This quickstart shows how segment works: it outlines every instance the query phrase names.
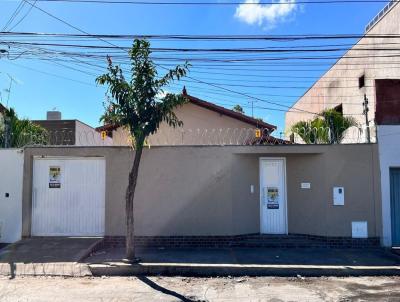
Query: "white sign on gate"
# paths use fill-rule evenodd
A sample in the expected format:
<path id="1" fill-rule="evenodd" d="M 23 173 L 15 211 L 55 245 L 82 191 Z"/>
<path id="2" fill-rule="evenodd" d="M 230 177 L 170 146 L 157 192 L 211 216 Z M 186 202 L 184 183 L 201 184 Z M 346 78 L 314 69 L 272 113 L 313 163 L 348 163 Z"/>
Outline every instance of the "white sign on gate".
<path id="1" fill-rule="evenodd" d="M 61 188 L 61 167 L 59 166 L 50 166 L 49 169 L 49 188 Z"/>

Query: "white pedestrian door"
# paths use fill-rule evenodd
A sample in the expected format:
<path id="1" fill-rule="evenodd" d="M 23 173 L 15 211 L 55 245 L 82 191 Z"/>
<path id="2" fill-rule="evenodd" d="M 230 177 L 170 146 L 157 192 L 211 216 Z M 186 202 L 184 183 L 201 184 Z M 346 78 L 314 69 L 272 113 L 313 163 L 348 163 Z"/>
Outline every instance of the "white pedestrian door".
<path id="1" fill-rule="evenodd" d="M 32 211 L 32 236 L 100 236 L 104 235 L 105 204 L 105 160 L 102 158 L 35 158 L 33 166 Z"/>
<path id="2" fill-rule="evenodd" d="M 287 234 L 286 209 L 286 199 L 285 160 L 272 158 L 270 159 L 261 159 L 260 162 L 260 209 L 261 213 L 260 217 L 261 221 L 260 220 L 261 233 L 268 234 Z"/>

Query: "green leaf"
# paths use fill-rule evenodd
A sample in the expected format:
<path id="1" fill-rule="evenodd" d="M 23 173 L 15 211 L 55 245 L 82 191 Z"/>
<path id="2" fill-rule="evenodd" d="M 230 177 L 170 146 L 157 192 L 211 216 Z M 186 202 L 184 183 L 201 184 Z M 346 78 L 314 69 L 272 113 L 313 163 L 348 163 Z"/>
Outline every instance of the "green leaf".
<path id="1" fill-rule="evenodd" d="M 352 117 L 345 117 L 339 112 L 334 109 L 325 110 L 317 117 L 312 120 L 298 122 L 292 126 L 291 131 L 301 137 L 305 143 L 310 144 L 320 144 L 341 143 L 345 135 L 345 131 L 349 128 L 354 126 L 358 126 L 357 121 Z"/>

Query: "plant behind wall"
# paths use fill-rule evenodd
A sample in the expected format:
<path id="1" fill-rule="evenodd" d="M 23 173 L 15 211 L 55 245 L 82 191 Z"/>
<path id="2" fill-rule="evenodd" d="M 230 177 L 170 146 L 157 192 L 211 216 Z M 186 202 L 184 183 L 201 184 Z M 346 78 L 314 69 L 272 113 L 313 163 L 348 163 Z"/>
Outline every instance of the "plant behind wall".
<path id="1" fill-rule="evenodd" d="M 351 127 L 358 126 L 357 120 L 350 116 L 343 116 L 343 114 L 333 109 L 323 110 L 316 118 L 311 120 L 298 122 L 291 127 L 292 133 L 299 135 L 306 144 L 328 144 L 341 143 L 345 135 L 345 131 Z"/>
<path id="2" fill-rule="evenodd" d="M 14 109 L 10 108 L 11 109 L 6 109 L 0 117 L 0 148 L 20 148 L 29 145 L 45 145 L 47 141 L 47 131 L 40 126 L 33 123 L 27 119 L 19 119 Z"/>

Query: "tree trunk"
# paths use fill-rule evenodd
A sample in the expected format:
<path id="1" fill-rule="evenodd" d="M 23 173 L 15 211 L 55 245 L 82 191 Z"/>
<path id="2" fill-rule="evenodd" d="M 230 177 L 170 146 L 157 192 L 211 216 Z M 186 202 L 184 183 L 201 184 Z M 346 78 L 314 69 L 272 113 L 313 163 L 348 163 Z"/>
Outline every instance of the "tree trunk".
<path id="1" fill-rule="evenodd" d="M 139 166 L 142 154 L 143 147 L 143 143 L 139 142 L 136 147 L 135 154 L 134 162 L 131 171 L 129 175 L 129 180 L 128 187 L 126 193 L 126 225 L 127 229 L 126 244 L 126 258 L 129 260 L 135 260 L 134 233 L 134 198 L 137 180 L 139 170 Z"/>

